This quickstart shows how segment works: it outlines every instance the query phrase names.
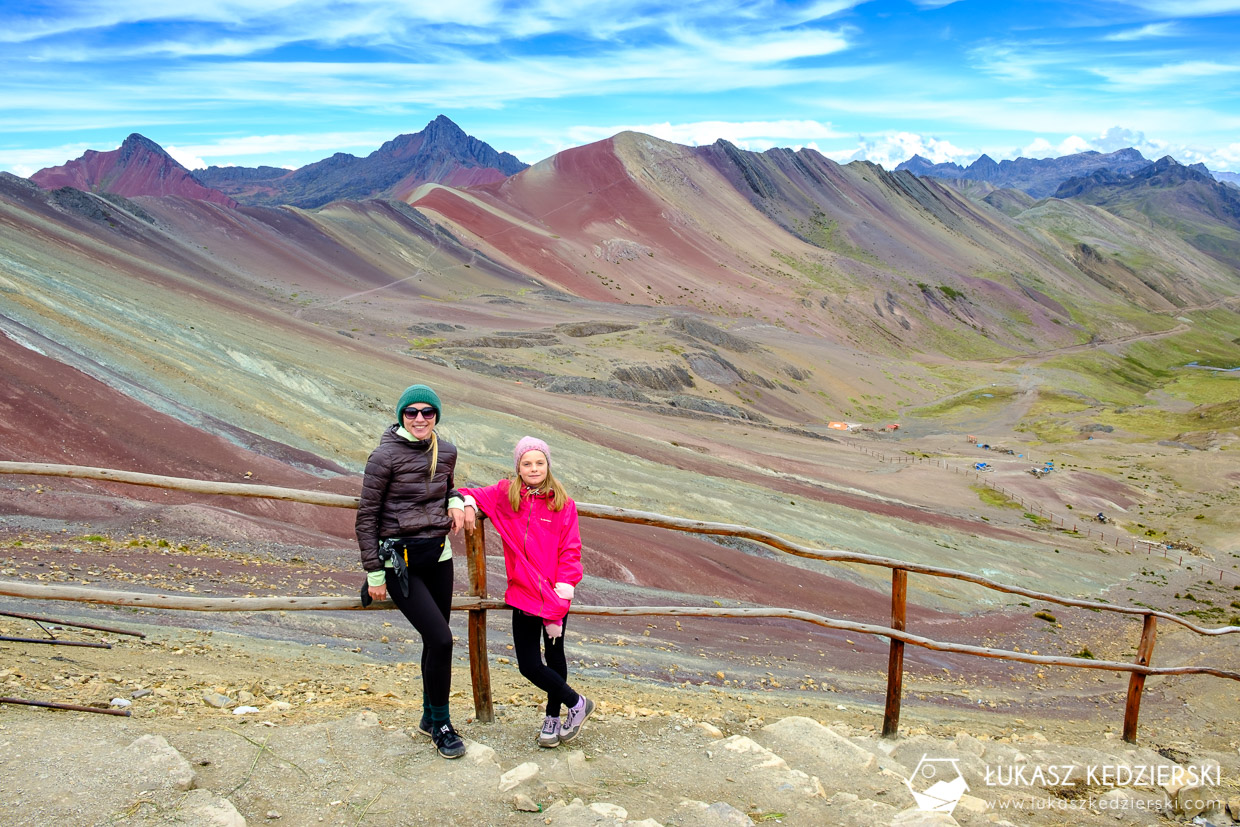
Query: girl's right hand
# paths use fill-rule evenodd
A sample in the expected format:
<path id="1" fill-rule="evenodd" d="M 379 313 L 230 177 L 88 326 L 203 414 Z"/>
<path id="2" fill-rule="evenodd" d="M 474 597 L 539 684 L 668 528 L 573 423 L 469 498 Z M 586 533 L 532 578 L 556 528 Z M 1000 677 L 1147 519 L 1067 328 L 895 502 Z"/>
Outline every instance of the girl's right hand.
<path id="1" fill-rule="evenodd" d="M 464 525 L 466 532 L 472 533 L 475 529 L 477 524 L 477 511 L 475 507 L 467 504 L 464 508 Z"/>
<path id="2" fill-rule="evenodd" d="M 388 600 L 388 592 L 385 584 L 379 586 L 369 585 L 368 591 L 371 598 L 376 601 Z"/>

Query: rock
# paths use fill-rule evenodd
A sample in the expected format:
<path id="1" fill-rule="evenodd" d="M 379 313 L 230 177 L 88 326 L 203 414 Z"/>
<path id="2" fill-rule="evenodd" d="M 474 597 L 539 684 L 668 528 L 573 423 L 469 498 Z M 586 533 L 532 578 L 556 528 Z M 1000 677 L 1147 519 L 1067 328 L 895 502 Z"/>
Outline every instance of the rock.
<path id="1" fill-rule="evenodd" d="M 464 757 L 475 764 L 490 764 L 499 767 L 499 762 L 495 750 L 490 747 L 474 741 L 465 739 L 466 752 Z"/>
<path id="2" fill-rule="evenodd" d="M 987 747 L 982 741 L 967 733 L 962 732 L 957 734 L 954 740 L 955 746 L 962 752 L 979 757 L 983 756 Z"/>
<path id="3" fill-rule="evenodd" d="M 611 378 L 617 382 L 650 390 L 672 392 L 694 387 L 693 377 L 686 368 L 678 364 L 665 365 L 629 364 L 619 366 L 614 370 Z"/>
<path id="4" fill-rule="evenodd" d="M 585 377 L 557 376 L 540 384 L 541 388 L 553 393 L 584 396 L 595 396 L 633 402 L 650 403 L 652 398 L 629 386 L 618 381 L 602 380 Z"/>
<path id="5" fill-rule="evenodd" d="M 960 812 L 968 813 L 974 815 L 985 815 L 990 809 L 988 802 L 983 799 L 970 795 L 964 793 L 959 800 L 953 813 Z"/>
<path id="6" fill-rule="evenodd" d="M 588 805 L 590 810 L 602 816 L 615 819 L 622 822 L 627 820 L 628 814 L 626 809 L 615 804 L 599 802 Z"/>
<path id="7" fill-rule="evenodd" d="M 679 317 L 671 321 L 669 326 L 687 336 L 695 339 L 699 339 L 734 352 L 746 353 L 757 349 L 756 345 L 747 340 L 706 323 L 694 319 Z"/>
<path id="8" fill-rule="evenodd" d="M 215 794 L 208 790 L 191 790 L 176 810 L 175 823 L 187 827 L 247 827 L 247 821 L 230 801 Z"/>
<path id="9" fill-rule="evenodd" d="M 897 813 L 896 808 L 890 805 L 881 803 L 850 793 L 840 792 L 832 796 L 827 802 L 827 811 L 832 827 L 871 827 L 871 825 L 888 823 Z"/>
<path id="10" fill-rule="evenodd" d="M 687 394 L 676 394 L 667 399 L 667 404 L 673 408 L 717 416 L 764 423 L 769 422 L 768 418 L 761 414 L 730 404 Z"/>
<path id="11" fill-rule="evenodd" d="M 826 793 L 817 777 L 790 767 L 783 758 L 746 736 L 734 735 L 719 741 L 712 741 L 706 748 L 714 775 L 736 782 L 736 789 L 742 791 L 750 807 L 762 811 L 785 812 L 794 823 L 818 823 L 827 821 Z"/>
<path id="12" fill-rule="evenodd" d="M 925 811 L 917 809 L 909 809 L 899 813 L 889 822 L 892 827 L 957 827 L 959 823 L 950 815 L 946 813 L 933 811 Z"/>
<path id="13" fill-rule="evenodd" d="M 130 700 L 117 697 L 110 700 L 110 707 L 121 708 L 127 708 L 133 705 Z"/>
<path id="14" fill-rule="evenodd" d="M 1126 823 L 1156 825 L 1165 824 L 1169 820 L 1172 810 L 1172 803 L 1161 791 L 1155 792 L 1138 790 L 1131 788 L 1117 787 L 1105 791 L 1093 799 L 1092 807 L 1096 812 Z"/>
<path id="15" fill-rule="evenodd" d="M 673 823 L 687 827 L 751 827 L 755 824 L 745 813 L 724 802 L 717 802 L 709 805 L 700 801 L 687 800 L 681 802 L 674 810 L 670 819 Z"/>
<path id="16" fill-rule="evenodd" d="M 215 708 L 222 709 L 227 708 L 233 705 L 235 701 L 227 696 L 214 691 L 212 692 L 204 693 L 203 698 L 204 703 Z"/>
<path id="17" fill-rule="evenodd" d="M 122 761 L 136 783 L 134 788 L 144 791 L 170 787 L 183 791 L 196 787 L 196 774 L 186 759 L 161 736 L 148 734 L 140 737 L 127 746 L 123 751 Z"/>
<path id="18" fill-rule="evenodd" d="M 381 726 L 381 722 L 377 714 L 372 711 L 367 710 L 357 714 L 353 719 L 353 726 L 359 729 L 367 729 Z"/>
<path id="19" fill-rule="evenodd" d="M 573 338 L 582 338 L 626 331 L 636 329 L 636 325 L 624 323 L 599 321 L 560 324 L 555 327 L 556 331 Z"/>
<path id="20" fill-rule="evenodd" d="M 531 762 L 525 762 L 502 774 L 499 780 L 499 788 L 501 792 L 506 792 L 514 789 L 521 784 L 538 776 L 540 769 L 537 763 Z"/>
<path id="21" fill-rule="evenodd" d="M 524 812 L 540 812 L 542 807 L 526 795 L 518 792 L 513 799 L 513 805 L 514 809 Z"/>
<path id="22" fill-rule="evenodd" d="M 588 806 L 579 797 L 567 805 L 562 801 L 558 801 L 545 810 L 545 823 L 562 827 L 600 827 L 600 825 L 615 825 L 627 823 L 622 819 L 618 819 L 610 814 L 608 808 L 614 808 L 624 813 L 623 808 L 615 808 L 615 805 L 605 804 L 592 804 Z"/>
<path id="23" fill-rule="evenodd" d="M 763 741 L 787 760 L 794 756 L 793 763 L 821 777 L 869 772 L 877 767 L 877 757 L 814 720 L 802 717 L 788 717 L 762 728 Z"/>

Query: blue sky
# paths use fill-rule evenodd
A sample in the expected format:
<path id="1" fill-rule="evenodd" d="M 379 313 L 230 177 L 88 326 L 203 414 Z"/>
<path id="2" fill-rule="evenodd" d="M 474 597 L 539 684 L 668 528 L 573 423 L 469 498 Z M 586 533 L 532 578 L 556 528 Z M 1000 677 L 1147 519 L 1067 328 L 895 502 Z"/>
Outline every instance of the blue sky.
<path id="1" fill-rule="evenodd" d="M 93 150 L 113 150 L 132 131 L 156 141 L 186 166 L 267 164 L 294 168 L 341 151 L 363 156 L 398 134 L 420 131 L 435 116 L 445 114 L 470 134 L 529 163 L 630 128 L 690 146 L 726 139 L 747 149 L 812 146 L 840 163 L 864 157 L 890 169 L 913 154 L 967 165 L 984 152 L 998 160 L 1135 146 L 1150 159 L 1168 155 L 1218 171 L 1240 171 L 1240 0 L 1104 0 L 1100 2 L 1003 2 L 999 0 L 685 0 L 657 4 L 638 0 L 205 0 L 4 0 L 0 7 L 0 168 L 25 176 Z"/>

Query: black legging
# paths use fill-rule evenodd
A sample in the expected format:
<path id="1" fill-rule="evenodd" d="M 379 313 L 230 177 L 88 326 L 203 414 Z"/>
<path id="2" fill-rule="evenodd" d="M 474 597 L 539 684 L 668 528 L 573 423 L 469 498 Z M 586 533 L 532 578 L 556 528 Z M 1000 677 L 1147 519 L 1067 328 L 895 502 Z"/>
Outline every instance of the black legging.
<path id="1" fill-rule="evenodd" d="M 452 559 L 412 568 L 408 571 L 408 595 L 402 597 L 393 568 L 386 569 L 386 583 L 389 596 L 422 638 L 421 667 L 427 702 L 433 706 L 443 706 L 449 703 L 453 638 L 449 624 L 454 576 Z"/>
<path id="2" fill-rule="evenodd" d="M 564 647 L 564 634 L 553 640 L 546 636 L 542 618 L 514 609 L 512 627 L 514 648 L 520 673 L 533 684 L 547 693 L 546 715 L 560 718 L 561 705 L 572 707 L 578 703 L 579 696 L 567 682 L 567 665 Z M 546 654 L 546 663 L 544 663 L 540 646 L 540 639 Z"/>

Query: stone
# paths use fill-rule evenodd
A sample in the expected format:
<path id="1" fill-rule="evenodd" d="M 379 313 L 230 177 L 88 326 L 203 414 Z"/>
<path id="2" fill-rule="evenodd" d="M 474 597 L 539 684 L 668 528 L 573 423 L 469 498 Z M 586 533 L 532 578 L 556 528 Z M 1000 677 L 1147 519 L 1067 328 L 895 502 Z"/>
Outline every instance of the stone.
<path id="1" fill-rule="evenodd" d="M 217 692 L 209 692 L 203 694 L 203 701 L 208 705 L 219 709 L 223 709 L 233 705 L 235 701 L 227 696 Z"/>
<path id="2" fill-rule="evenodd" d="M 540 769 L 537 763 L 531 762 L 525 762 L 502 774 L 499 780 L 499 788 L 501 792 L 506 792 L 514 789 L 521 784 L 534 778 L 539 774 Z"/>
<path id="3" fill-rule="evenodd" d="M 542 807 L 526 795 L 522 793 L 517 793 L 513 799 L 513 805 L 514 809 L 524 812 L 540 812 Z"/>
<path id="4" fill-rule="evenodd" d="M 176 815 L 176 823 L 194 827 L 247 827 L 247 821 L 230 801 L 204 789 L 191 790 L 178 805 Z"/>
<path id="5" fill-rule="evenodd" d="M 196 774 L 186 759 L 161 736 L 148 734 L 140 737 L 131 743 L 122 751 L 124 764 L 137 783 L 135 787 L 140 790 L 152 790 L 170 787 L 183 791 L 192 790 L 197 784 Z"/>
<path id="6" fill-rule="evenodd" d="M 498 767 L 499 763 L 496 752 L 493 748 L 487 746 L 475 741 L 466 740 L 466 752 L 464 757 L 475 764 L 492 764 Z"/>
<path id="7" fill-rule="evenodd" d="M 964 793 L 958 801 L 954 812 L 960 811 L 975 815 L 983 815 L 990 811 L 989 803 L 983 799 L 970 795 Z"/>
<path id="8" fill-rule="evenodd" d="M 751 827 L 754 823 L 745 813 L 725 802 L 717 802 L 710 804 L 701 801 L 687 800 L 681 802 L 674 810 L 669 821 L 687 827 Z"/>
<path id="9" fill-rule="evenodd" d="M 958 827 L 958 823 L 950 814 L 934 811 L 925 811 L 913 808 L 899 812 L 890 822 L 891 827 Z"/>
<path id="10" fill-rule="evenodd" d="M 359 729 L 367 729 L 381 726 L 381 722 L 378 715 L 372 711 L 366 710 L 356 715 L 353 719 L 353 725 Z"/>
<path id="11" fill-rule="evenodd" d="M 764 738 L 781 756 L 795 755 L 797 766 L 804 766 L 807 761 L 812 765 L 804 767 L 823 777 L 832 774 L 846 774 L 852 772 L 867 772 L 876 768 L 878 759 L 875 755 L 812 719 L 792 716 L 761 728 Z"/>
<path id="12" fill-rule="evenodd" d="M 602 816 L 615 819 L 622 822 L 627 820 L 628 816 L 627 810 L 619 805 L 603 802 L 599 802 L 588 805 L 590 810 Z"/>

